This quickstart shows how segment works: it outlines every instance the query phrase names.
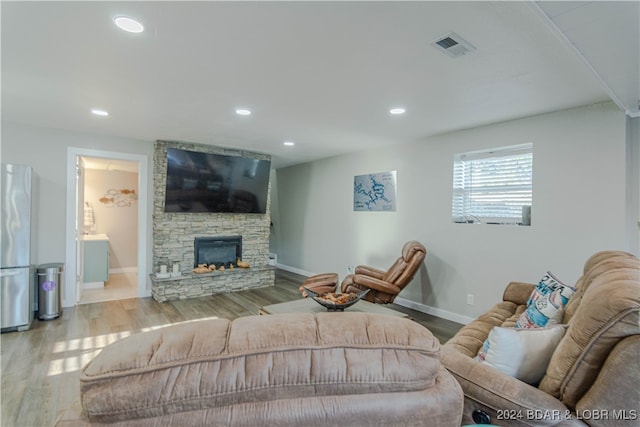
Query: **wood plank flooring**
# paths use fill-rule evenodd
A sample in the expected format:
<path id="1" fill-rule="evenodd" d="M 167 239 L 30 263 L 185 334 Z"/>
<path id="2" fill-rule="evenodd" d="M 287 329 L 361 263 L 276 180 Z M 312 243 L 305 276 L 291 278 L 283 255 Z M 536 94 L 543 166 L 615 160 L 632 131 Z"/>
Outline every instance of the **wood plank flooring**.
<path id="1" fill-rule="evenodd" d="M 53 426 L 58 414 L 79 398 L 79 377 L 81 369 L 106 345 L 137 332 L 163 327 L 178 322 L 217 317 L 230 319 L 257 314 L 259 307 L 300 298 L 298 287 L 305 277 L 281 270 L 276 270 L 276 286 L 221 295 L 162 303 L 157 303 L 152 298 L 129 299 L 81 305 L 71 308 L 64 308 L 61 318 L 50 321 L 35 321 L 29 331 L 3 333 L 0 340 L 1 376 L 1 403 L 0 426 L 5 427 L 38 427 Z M 392 304 L 388 307 L 408 313 L 413 319 L 431 330 L 442 343 L 455 334 L 462 325 Z"/>
<path id="2" fill-rule="evenodd" d="M 110 273 L 108 281 L 104 283 L 104 287 L 100 288 L 82 290 L 79 304 L 83 304 L 108 301 L 113 300 L 118 300 L 137 297 L 137 272 L 130 272 L 126 273 Z"/>

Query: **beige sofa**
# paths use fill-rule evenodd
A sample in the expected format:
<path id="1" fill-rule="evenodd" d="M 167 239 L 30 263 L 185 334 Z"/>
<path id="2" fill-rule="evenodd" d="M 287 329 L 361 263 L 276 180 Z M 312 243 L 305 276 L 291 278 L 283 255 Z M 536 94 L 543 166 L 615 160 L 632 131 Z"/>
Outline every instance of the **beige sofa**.
<path id="1" fill-rule="evenodd" d="M 291 314 L 244 317 L 231 321 L 220 319 L 192 322 L 134 335 L 108 346 L 86 366 L 81 375 L 81 401 L 59 418 L 57 426 L 269 426 L 461 426 L 463 395 L 459 385 L 441 365 L 439 341 L 426 329 L 413 321 L 389 316 L 343 312 L 345 313 Z"/>
<path id="2" fill-rule="evenodd" d="M 443 346 L 443 363 L 462 386 L 465 396 L 463 425 L 482 421 L 498 425 L 545 425 L 640 426 L 640 334 L 639 329 L 640 293 L 640 261 L 634 255 L 617 251 L 602 251 L 590 257 L 585 264 L 583 274 L 574 286 L 578 290 L 568 301 L 562 322 L 569 326 L 553 352 L 545 374 L 538 385 L 529 385 L 474 359 L 493 326 L 513 326 L 522 312 L 535 285 L 515 282 L 508 285 L 500 303 L 461 330 Z"/>

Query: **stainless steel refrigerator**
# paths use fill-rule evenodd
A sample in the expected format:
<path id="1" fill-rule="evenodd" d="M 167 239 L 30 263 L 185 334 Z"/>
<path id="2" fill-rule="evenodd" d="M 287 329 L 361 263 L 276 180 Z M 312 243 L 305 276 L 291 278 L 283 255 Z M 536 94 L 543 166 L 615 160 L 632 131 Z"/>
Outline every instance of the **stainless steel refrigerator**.
<path id="1" fill-rule="evenodd" d="M 30 328 L 36 308 L 35 279 L 35 222 L 33 205 L 35 186 L 35 176 L 31 167 L 24 165 L 3 164 L 1 166 L 0 184 L 1 190 L 0 208 L 1 216 L 0 295 L 1 299 L 0 304 L 1 327 L 3 332 L 9 330 L 26 330 Z"/>

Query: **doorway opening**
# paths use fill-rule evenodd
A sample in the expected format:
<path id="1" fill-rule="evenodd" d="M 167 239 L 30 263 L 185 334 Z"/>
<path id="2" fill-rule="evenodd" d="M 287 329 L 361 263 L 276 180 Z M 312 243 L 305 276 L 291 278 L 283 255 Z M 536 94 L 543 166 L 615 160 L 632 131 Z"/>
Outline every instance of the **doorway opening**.
<path id="1" fill-rule="evenodd" d="M 137 254 L 138 162 L 83 156 L 79 158 L 78 219 L 80 232 L 79 261 L 81 283 L 76 300 L 78 304 L 82 304 L 137 297 L 137 274 L 138 265 Z"/>
<path id="2" fill-rule="evenodd" d="M 63 298 L 63 306 L 149 296 L 146 277 L 147 253 L 147 223 L 146 219 L 147 205 L 147 156 L 70 148 L 68 154 L 67 240 L 67 265 Z"/>

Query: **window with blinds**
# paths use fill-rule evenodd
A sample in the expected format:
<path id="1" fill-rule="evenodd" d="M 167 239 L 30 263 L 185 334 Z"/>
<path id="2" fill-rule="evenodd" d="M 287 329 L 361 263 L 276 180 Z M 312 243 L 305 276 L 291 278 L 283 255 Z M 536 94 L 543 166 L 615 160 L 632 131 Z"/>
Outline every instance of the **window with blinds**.
<path id="1" fill-rule="evenodd" d="M 465 153 L 455 155 L 454 162 L 452 212 L 453 221 L 460 223 L 482 223 L 530 225 L 530 217 L 532 198 L 533 143 L 529 143 L 516 146 Z"/>

